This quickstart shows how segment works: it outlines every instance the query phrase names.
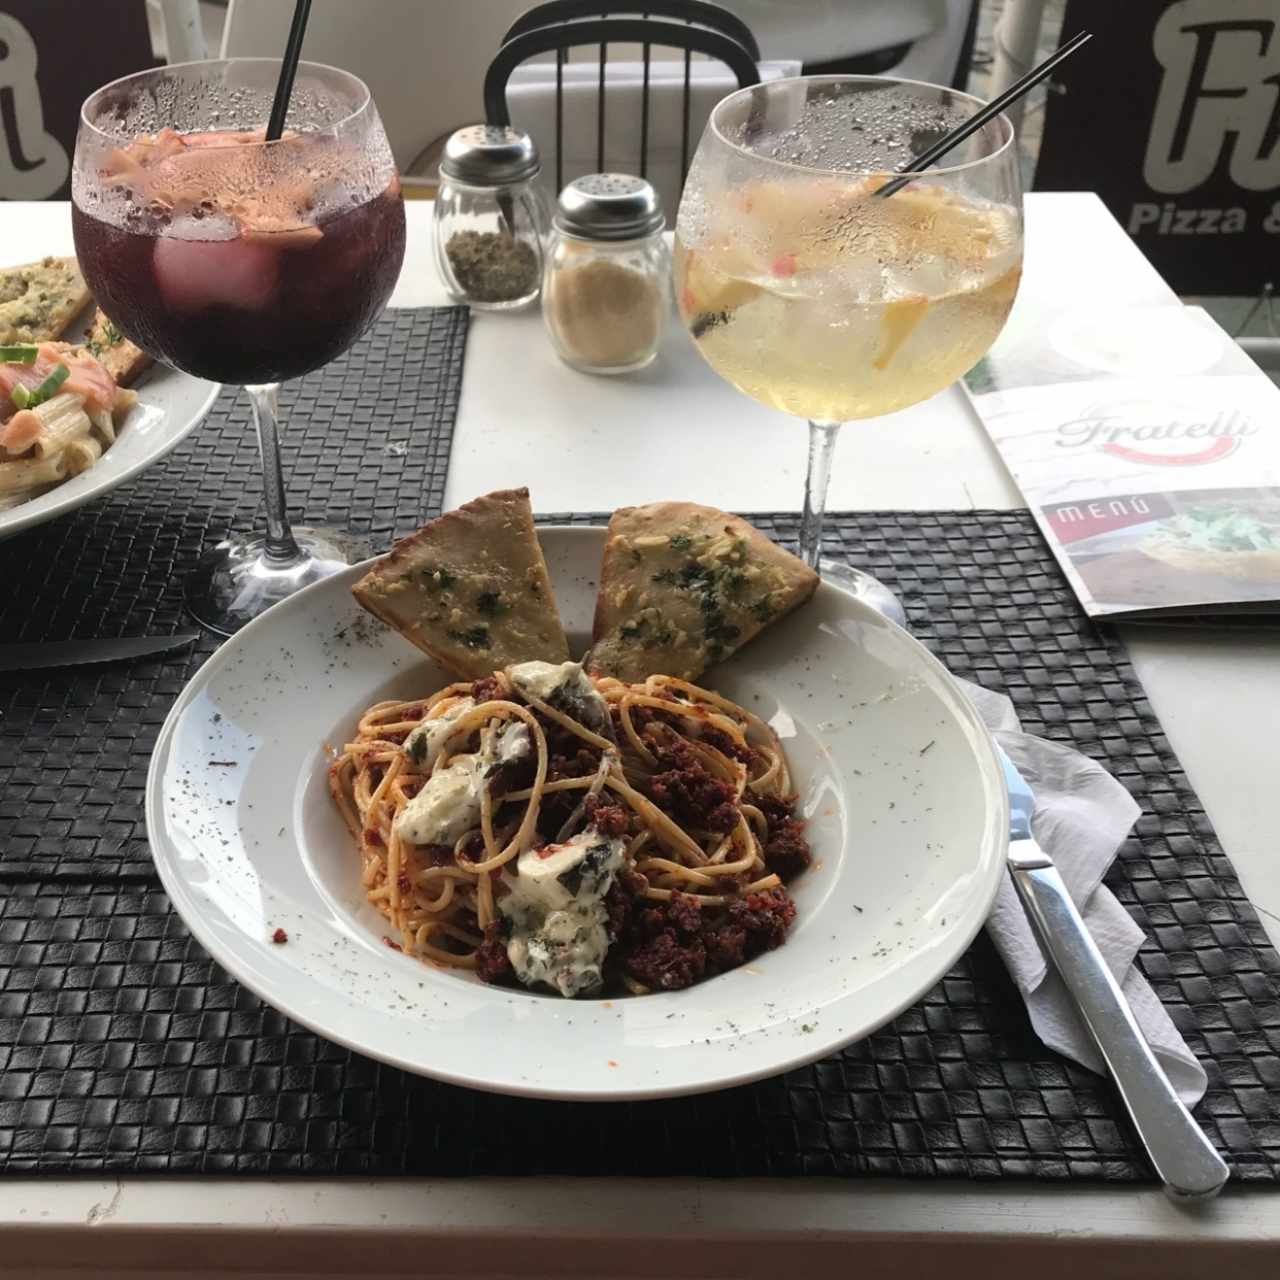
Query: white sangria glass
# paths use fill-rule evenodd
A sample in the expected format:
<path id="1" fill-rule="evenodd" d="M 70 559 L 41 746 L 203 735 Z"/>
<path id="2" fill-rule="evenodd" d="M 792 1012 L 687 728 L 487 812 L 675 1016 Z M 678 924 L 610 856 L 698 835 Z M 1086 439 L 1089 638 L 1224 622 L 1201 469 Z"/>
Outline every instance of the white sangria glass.
<path id="1" fill-rule="evenodd" d="M 888 179 L 982 107 L 980 99 L 946 88 L 888 77 L 820 76 L 778 80 L 732 93 L 714 109 L 699 144 L 681 200 L 676 231 L 675 282 L 680 314 L 699 352 L 719 375 L 753 399 L 810 423 L 809 463 L 800 538 L 805 561 L 900 622 L 903 612 L 887 588 L 854 568 L 820 560 L 823 517 L 837 432 L 844 423 L 878 417 L 927 399 L 970 369 L 986 352 L 1005 323 L 1019 283 L 1023 243 L 1020 178 L 1012 124 L 1000 115 L 949 152 L 946 165 L 914 174 L 908 185 L 887 197 L 876 194 Z"/>

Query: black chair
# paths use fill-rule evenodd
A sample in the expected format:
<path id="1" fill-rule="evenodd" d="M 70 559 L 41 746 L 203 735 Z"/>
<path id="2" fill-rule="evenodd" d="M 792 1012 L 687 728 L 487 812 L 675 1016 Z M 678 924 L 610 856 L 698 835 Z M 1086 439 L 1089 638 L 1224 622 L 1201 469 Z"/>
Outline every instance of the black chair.
<path id="1" fill-rule="evenodd" d="M 563 186 L 563 65 L 569 49 L 594 46 L 599 52 L 599 82 L 597 98 L 597 170 L 603 170 L 606 114 L 605 69 L 609 44 L 640 44 L 643 48 L 639 165 L 640 176 L 647 176 L 649 140 L 650 51 L 653 46 L 684 50 L 681 175 L 687 174 L 690 158 L 691 61 L 695 51 L 720 61 L 732 72 L 741 88 L 759 83 L 757 42 L 738 17 L 704 0 L 656 0 L 623 12 L 683 18 L 684 22 L 664 21 L 652 16 L 623 17 L 597 0 L 552 0 L 527 12 L 513 25 L 485 75 L 484 102 L 487 121 L 495 126 L 511 123 L 506 98 L 507 83 L 514 69 L 539 54 L 556 52 L 555 151 L 556 190 Z"/>
<path id="2" fill-rule="evenodd" d="M 629 9 L 625 6 L 609 5 L 598 0 L 547 0 L 527 11 L 514 22 L 499 42 L 504 45 L 517 36 L 533 30 L 587 17 L 601 18 L 634 15 L 643 18 L 672 18 L 720 31 L 738 41 L 757 63 L 761 56 L 756 38 L 746 23 L 734 13 L 706 0 L 657 0 Z"/>

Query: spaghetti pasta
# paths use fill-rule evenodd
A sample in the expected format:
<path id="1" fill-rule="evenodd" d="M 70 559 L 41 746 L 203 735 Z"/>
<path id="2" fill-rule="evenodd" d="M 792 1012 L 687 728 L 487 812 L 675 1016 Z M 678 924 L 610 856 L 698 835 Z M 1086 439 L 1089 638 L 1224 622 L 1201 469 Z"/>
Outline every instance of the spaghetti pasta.
<path id="1" fill-rule="evenodd" d="M 796 910 L 783 884 L 810 860 L 781 743 L 768 725 L 736 703 L 687 681 L 657 674 L 637 683 L 585 676 L 578 664 L 525 663 L 476 681 L 452 684 L 422 700 L 380 702 L 368 708 L 328 770 L 332 795 L 359 847 L 364 892 L 391 927 L 390 945 L 436 964 L 475 971 L 485 980 L 547 985 L 569 996 L 613 988 L 637 993 L 675 989 L 733 967 L 782 942 Z"/>

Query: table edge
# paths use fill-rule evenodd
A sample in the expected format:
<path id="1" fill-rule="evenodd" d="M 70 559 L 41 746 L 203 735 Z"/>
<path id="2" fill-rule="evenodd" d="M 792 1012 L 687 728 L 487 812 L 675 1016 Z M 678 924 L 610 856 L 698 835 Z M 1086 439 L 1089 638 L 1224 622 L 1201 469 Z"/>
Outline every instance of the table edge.
<path id="1" fill-rule="evenodd" d="M 777 1276 L 779 1263 L 800 1248 L 810 1275 L 847 1274 L 850 1248 L 858 1248 L 860 1277 L 903 1272 L 903 1265 L 945 1264 L 951 1274 L 1024 1275 L 1028 1264 L 1103 1264 L 1142 1263 L 1141 1274 L 1182 1275 L 1186 1266 L 1230 1262 L 1237 1278 L 1273 1268 L 1280 1234 L 1280 1194 L 1238 1186 L 1199 1210 L 1176 1207 L 1157 1189 L 1096 1184 L 1061 1187 L 1021 1183 L 913 1183 L 824 1179 L 305 1179 L 170 1177 L 62 1179 L 6 1178 L 0 1186 L 0 1239 L 7 1265 L 30 1275 L 103 1275 L 108 1267 L 157 1276 L 191 1258 L 193 1244 L 217 1242 L 217 1264 L 231 1274 L 368 1275 L 373 1256 L 382 1275 L 550 1275 Z"/>

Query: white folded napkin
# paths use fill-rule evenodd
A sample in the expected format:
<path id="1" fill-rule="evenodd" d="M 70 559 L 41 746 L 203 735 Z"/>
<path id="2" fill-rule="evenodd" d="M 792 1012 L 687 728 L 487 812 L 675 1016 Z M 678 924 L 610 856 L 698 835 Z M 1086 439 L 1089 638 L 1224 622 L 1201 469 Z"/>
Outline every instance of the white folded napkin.
<path id="1" fill-rule="evenodd" d="M 655 58 L 650 61 L 649 117 L 646 175 L 663 202 L 669 228 L 674 226 L 683 176 L 680 169 L 683 129 L 684 60 Z M 639 175 L 644 66 L 642 61 L 606 61 L 604 170 Z M 597 171 L 599 62 L 571 62 L 562 68 L 563 182 Z M 543 185 L 551 199 L 555 200 L 556 76 L 554 62 L 531 62 L 514 69 L 508 82 L 507 101 L 513 124 L 530 133 L 544 158 Z M 690 65 L 690 107 L 688 157 L 691 162 L 709 115 L 718 101 L 738 88 L 736 77 L 718 61 L 694 60 Z M 777 61 L 758 64 L 761 81 L 799 74 L 799 61 Z"/>
<path id="2" fill-rule="evenodd" d="M 1023 733 L 1009 698 L 962 681 L 977 710 L 1033 790 L 1036 801 L 1032 831 L 1043 850 L 1053 859 L 1093 938 L 1116 977 L 1150 1045 L 1184 1103 L 1194 1105 L 1204 1094 L 1208 1077 L 1133 961 L 1145 935 L 1101 880 L 1140 811 L 1132 797 L 1104 768 L 1076 751 Z M 1006 871 L 986 927 L 1026 1001 L 1033 1028 L 1047 1046 L 1099 1074 L 1106 1074 L 1104 1062 L 1059 974 L 1048 963 L 1010 877 Z"/>

